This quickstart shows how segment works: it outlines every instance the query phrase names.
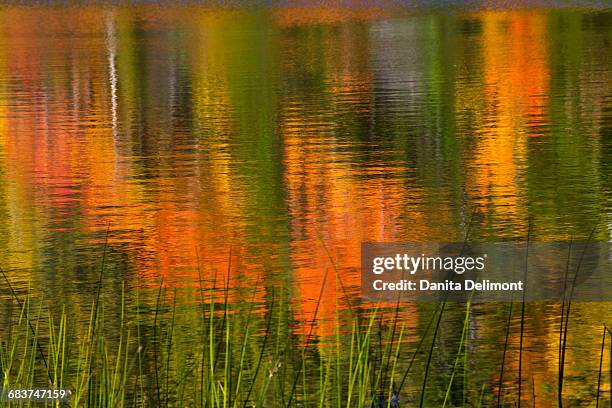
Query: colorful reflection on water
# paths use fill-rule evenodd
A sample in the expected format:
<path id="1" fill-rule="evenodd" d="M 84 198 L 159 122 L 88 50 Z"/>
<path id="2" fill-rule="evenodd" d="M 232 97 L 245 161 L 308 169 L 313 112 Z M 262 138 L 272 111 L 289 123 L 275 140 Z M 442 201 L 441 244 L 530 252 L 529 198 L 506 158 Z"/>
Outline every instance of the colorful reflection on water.
<path id="1" fill-rule="evenodd" d="M 220 301 L 226 296 L 222 285 L 229 283 L 229 302 L 255 302 L 264 316 L 271 297 L 281 298 L 288 332 L 306 334 L 322 293 L 315 335 L 333 335 L 348 304 L 359 305 L 360 242 L 368 241 L 461 241 L 468 231 L 473 240 L 524 240 L 531 221 L 533 240 L 585 239 L 595 225 L 597 240 L 610 240 L 612 196 L 612 14 L 608 11 L 536 9 L 508 11 L 425 11 L 324 8 L 291 8 L 242 10 L 144 6 L 139 7 L 6 7 L 0 11 L 0 262 L 23 292 L 29 285 L 54 302 L 70 304 L 76 314 L 88 314 L 103 252 L 112 290 L 107 298 L 120 296 L 121 281 L 134 291 L 155 292 L 160 283 L 181 289 L 180 303 L 194 302 L 200 276 Z M 525 370 L 544 399 L 553 397 L 557 358 L 557 306 L 535 305 L 527 326 Z M 570 356 L 571 387 L 578 402 L 592 398 L 601 323 L 612 324 L 609 304 L 576 305 L 581 344 Z M 482 304 L 473 317 L 475 379 L 497 372 L 505 308 Z M 408 304 L 401 312 L 415 340 L 432 311 Z M 462 306 L 448 316 L 450 333 L 463 322 Z"/>

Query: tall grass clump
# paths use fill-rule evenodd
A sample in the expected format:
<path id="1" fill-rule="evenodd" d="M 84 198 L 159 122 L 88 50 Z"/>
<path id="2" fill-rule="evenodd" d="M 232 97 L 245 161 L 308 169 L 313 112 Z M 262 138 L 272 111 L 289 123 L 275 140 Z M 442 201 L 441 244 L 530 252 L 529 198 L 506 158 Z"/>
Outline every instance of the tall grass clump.
<path id="1" fill-rule="evenodd" d="M 204 279 L 200 271 L 198 285 L 183 288 L 160 281 L 148 290 L 111 281 L 102 285 L 102 275 L 85 316 L 71 304 L 52 302 L 26 288 L 18 292 L 7 275 L 0 294 L 4 306 L 0 339 L 0 382 L 3 388 L 68 388 L 72 394 L 68 402 L 48 402 L 42 406 L 98 407 L 308 407 L 363 408 L 516 406 L 521 395 L 525 406 L 536 405 L 536 379 L 514 370 L 525 356 L 521 339 L 526 334 L 528 307 L 515 316 L 513 303 L 499 309 L 499 325 L 484 328 L 478 317 L 479 303 L 446 301 L 417 303 L 393 302 L 366 305 L 350 304 L 345 293 L 336 294 L 334 316 L 324 313 L 321 306 L 326 286 L 334 277 L 326 276 L 321 283 L 314 311 L 300 322 L 295 319 L 286 288 L 276 286 L 261 295 L 259 282 L 242 297 L 235 296 L 229 280 Z M 472 338 L 476 330 L 493 332 L 503 340 L 498 353 L 491 354 L 491 368 L 473 368 L 472 359 L 478 356 Z M 609 329 L 605 325 L 599 341 L 602 349 L 597 357 L 598 375 L 593 384 L 593 399 L 599 407 L 610 398 L 605 375 Z M 571 316 L 566 306 L 561 313 L 564 344 L 569 337 L 566 326 Z M 518 383 L 529 377 L 531 392 L 518 393 Z M 2 406 L 41 406 L 33 403 L 14 401 Z M 326 323 L 332 327 L 331 333 L 322 336 L 319 331 Z M 561 343 L 559 361 L 570 351 Z M 340 275 L 336 273 L 336 287 L 341 287 Z"/>
<path id="2" fill-rule="evenodd" d="M 371 312 L 362 325 L 355 320 L 347 332 L 338 332 L 337 343 L 317 347 L 314 332 L 318 317 L 313 316 L 309 332 L 298 347 L 274 327 L 277 316 L 272 309 L 263 320 L 252 305 L 245 311 L 233 310 L 226 297 L 221 303 L 213 301 L 197 304 L 199 320 L 196 326 L 184 327 L 179 315 L 186 310 L 178 310 L 176 290 L 171 292 L 162 283 L 158 288 L 153 309 L 142 305 L 140 295 L 128 300 L 123 288 L 117 315 L 110 316 L 108 305 L 101 299 L 99 303 L 93 302 L 87 319 L 76 320 L 64 306 L 55 314 L 49 306 L 31 294 L 26 294 L 20 302 L 8 332 L 1 333 L 0 362 L 3 388 L 58 388 L 71 390 L 70 404 L 56 404 L 49 402 L 47 406 L 129 407 L 136 406 L 167 407 L 201 406 L 208 407 L 331 406 L 368 406 L 374 403 L 389 405 L 402 375 L 397 367 L 406 326 L 399 323 L 393 333 L 389 332 L 380 346 L 382 354 L 374 353 L 380 340 L 375 333 L 378 311 Z M 13 402 L 9 406 L 30 406 L 26 403 Z M 278 304 L 273 298 L 269 306 L 274 310 Z M 128 313 L 128 304 L 135 308 Z"/>

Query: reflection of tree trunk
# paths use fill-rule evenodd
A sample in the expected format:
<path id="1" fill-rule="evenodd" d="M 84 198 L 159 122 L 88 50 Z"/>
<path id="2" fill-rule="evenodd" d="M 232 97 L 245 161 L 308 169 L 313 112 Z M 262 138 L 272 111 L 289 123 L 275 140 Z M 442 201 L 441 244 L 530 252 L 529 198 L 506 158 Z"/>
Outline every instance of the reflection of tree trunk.
<path id="1" fill-rule="evenodd" d="M 115 30 L 115 17 L 111 11 L 106 16 L 105 22 L 106 30 L 106 41 L 108 57 L 108 64 L 111 104 L 111 114 L 113 138 L 115 153 L 115 157 L 119 160 L 117 149 L 118 138 L 117 99 L 117 81 L 116 62 L 117 44 Z"/>

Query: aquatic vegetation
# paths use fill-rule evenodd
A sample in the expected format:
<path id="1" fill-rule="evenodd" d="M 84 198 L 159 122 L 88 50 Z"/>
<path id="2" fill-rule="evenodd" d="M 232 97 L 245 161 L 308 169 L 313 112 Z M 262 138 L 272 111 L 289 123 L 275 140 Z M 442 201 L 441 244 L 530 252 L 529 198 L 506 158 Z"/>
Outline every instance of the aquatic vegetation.
<path id="1" fill-rule="evenodd" d="M 11 300 L 16 306 L 8 331 L 0 334 L 0 361 L 2 387 L 44 387 L 70 389 L 72 394 L 67 406 L 114 407 L 285 407 L 296 406 L 329 407 L 468 406 L 504 406 L 518 403 L 516 356 L 524 351 L 508 347 L 516 329 L 512 303 L 501 320 L 506 339 L 499 362 L 499 377 L 478 385 L 478 393 L 467 384 L 472 374 L 470 363 L 475 306 L 469 302 L 460 304 L 442 301 L 430 310 L 431 315 L 418 338 L 407 341 L 412 330 L 401 310 L 406 305 L 379 305 L 372 310 L 355 308 L 348 328 L 338 320 L 336 333 L 326 343 L 312 333 L 320 318 L 315 310 L 307 334 L 296 337 L 274 326 L 279 324 L 278 299 L 272 294 L 268 311 L 262 314 L 251 305 L 240 311 L 226 300 L 216 303 L 210 293 L 200 288 L 200 301 L 178 306 L 176 292 L 160 282 L 152 304 L 144 304 L 137 290 L 132 300 L 123 288 L 118 318 L 109 315 L 103 295 L 93 299 L 88 320 L 72 321 L 65 305 L 56 314 L 32 294 L 21 298 L 11 289 Z M 610 398 L 602 375 L 610 349 L 606 343 L 610 330 L 604 326 L 597 382 L 593 385 L 598 403 Z M 444 315 L 462 310 L 464 315 L 458 338 L 447 344 Z M 442 376 L 433 363 L 445 355 L 450 363 Z M 524 389 L 532 389 L 532 395 L 522 395 L 525 405 L 532 406 L 536 385 L 524 383 Z M 198 317 L 185 326 L 184 315 L 190 313 Z M 16 401 L 9 406 L 30 406 Z M 5 275 L 6 286 L 11 283 Z"/>

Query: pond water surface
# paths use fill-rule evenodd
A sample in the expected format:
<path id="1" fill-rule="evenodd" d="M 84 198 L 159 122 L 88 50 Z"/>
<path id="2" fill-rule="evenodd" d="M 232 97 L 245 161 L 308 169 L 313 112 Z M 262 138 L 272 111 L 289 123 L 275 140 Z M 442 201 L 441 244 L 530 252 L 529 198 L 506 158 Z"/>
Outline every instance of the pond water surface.
<path id="1" fill-rule="evenodd" d="M 97 286 L 101 260 L 105 257 L 103 297 L 109 316 L 119 313 L 123 287 L 151 304 L 160 284 L 176 294 L 179 308 L 198 302 L 197 289 L 202 285 L 221 303 L 255 306 L 263 327 L 272 303 L 279 322 L 275 331 L 297 339 L 311 331 L 323 357 L 327 342 L 348 317 L 347 304 L 366 312 L 373 306 L 359 302 L 360 243 L 368 241 L 395 242 L 482 241 L 524 241 L 531 224 L 531 239 L 541 241 L 585 240 L 594 228 L 597 241 L 610 241 L 612 209 L 612 11 L 603 9 L 557 9 L 550 7 L 519 9 L 389 9 L 292 6 L 240 9 L 143 5 L 138 7 L 5 7 L 0 9 L 0 263 L 21 295 L 29 290 L 51 307 L 65 305 L 72 315 L 87 321 Z M 612 310 L 607 302 L 576 304 L 569 330 L 566 393 L 570 406 L 591 406 L 596 391 L 602 324 L 612 325 Z M 539 406 L 556 406 L 559 305 L 530 304 L 527 308 L 523 362 L 526 394 L 537 397 Z M 476 402 L 480 393 L 494 394 L 503 348 L 508 304 L 477 304 L 469 316 L 470 359 L 465 384 Z M 440 328 L 440 342 L 432 366 L 431 406 L 436 406 L 443 397 L 464 319 L 465 305 L 450 305 Z M 432 316 L 434 304 L 410 304 L 401 307 L 408 346 L 413 348 Z M 515 387 L 519 318 L 516 314 L 509 339 L 510 353 L 506 358 L 508 391 Z M 185 311 L 176 318 L 188 330 L 196 316 Z M 422 366 L 407 388 L 420 389 Z M 9 306 L 0 308 L 0 325 L 7 325 Z M 605 381 L 603 397 L 609 398 L 610 385 Z"/>

